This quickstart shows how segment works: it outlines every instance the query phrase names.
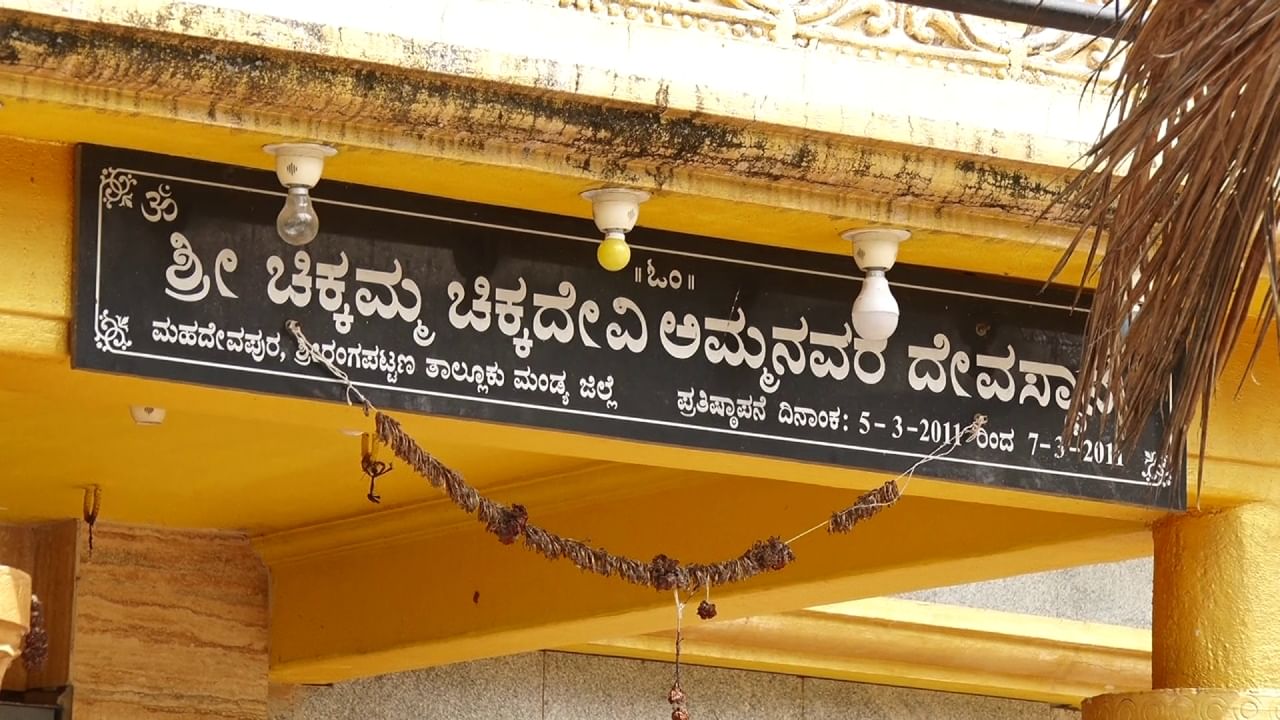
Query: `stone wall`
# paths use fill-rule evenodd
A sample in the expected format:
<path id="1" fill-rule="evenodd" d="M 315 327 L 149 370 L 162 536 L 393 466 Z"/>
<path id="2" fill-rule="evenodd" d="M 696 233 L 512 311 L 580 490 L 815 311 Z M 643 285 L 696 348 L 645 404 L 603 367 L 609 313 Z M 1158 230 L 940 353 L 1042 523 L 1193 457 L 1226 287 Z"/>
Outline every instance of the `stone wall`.
<path id="1" fill-rule="evenodd" d="M 671 713 L 665 697 L 672 681 L 672 666 L 665 663 L 543 652 L 384 676 L 325 687 L 279 689 L 272 701 L 271 720 L 345 720 L 349 718 L 377 718 L 381 720 L 536 720 L 665 719 Z M 683 682 L 693 720 L 915 720 L 1077 720 L 1077 711 L 1036 703 L 823 680 L 776 674 L 687 666 Z"/>
<path id="2" fill-rule="evenodd" d="M 1058 571 L 1025 575 L 983 582 L 909 593 L 901 597 L 912 600 L 1139 628 L 1151 628 L 1152 610 L 1153 566 L 1151 557 L 1128 561 L 1085 566 Z"/>
<path id="3" fill-rule="evenodd" d="M 95 533 L 95 549 L 90 555 L 82 547 L 76 591 L 72 669 L 75 720 L 260 720 L 267 715 L 268 633 L 267 572 L 245 536 L 239 534 L 99 525 Z"/>

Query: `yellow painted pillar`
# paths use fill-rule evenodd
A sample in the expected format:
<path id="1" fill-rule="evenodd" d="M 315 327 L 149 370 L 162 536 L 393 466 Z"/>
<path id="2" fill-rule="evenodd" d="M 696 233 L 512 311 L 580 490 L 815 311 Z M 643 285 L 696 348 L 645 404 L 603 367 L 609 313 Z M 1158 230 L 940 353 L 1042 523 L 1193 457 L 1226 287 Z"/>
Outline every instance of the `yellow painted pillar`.
<path id="1" fill-rule="evenodd" d="M 1280 720 L 1280 504 L 1254 504 L 1228 510 L 1173 516 L 1154 527 L 1155 564 L 1152 683 L 1153 691 L 1106 695 L 1084 701 L 1084 720 Z"/>
<path id="2" fill-rule="evenodd" d="M 4 677 L 13 659 L 21 653 L 23 638 L 29 627 L 31 596 L 31 578 L 27 573 L 7 566 L 0 566 L 0 680 Z"/>

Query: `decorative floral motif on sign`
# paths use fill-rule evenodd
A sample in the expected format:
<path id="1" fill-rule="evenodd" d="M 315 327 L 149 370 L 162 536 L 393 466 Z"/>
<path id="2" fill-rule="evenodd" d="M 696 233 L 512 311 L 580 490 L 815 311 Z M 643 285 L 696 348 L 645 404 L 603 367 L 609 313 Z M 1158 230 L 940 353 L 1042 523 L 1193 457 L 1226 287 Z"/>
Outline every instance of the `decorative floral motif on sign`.
<path id="1" fill-rule="evenodd" d="M 661 25 L 697 29 L 745 39 L 756 38 L 813 49 L 833 50 L 871 59 L 905 59 L 915 64 L 968 73 L 1040 83 L 1083 80 L 1103 65 L 1111 42 L 1079 34 L 881 0 L 558 0 L 560 6 Z M 1105 0 L 1089 0 L 1092 4 L 1103 5 Z"/>
<path id="2" fill-rule="evenodd" d="M 1163 487 L 1171 485 L 1173 477 L 1166 458 L 1158 457 L 1154 451 L 1144 451 L 1144 458 L 1142 478 L 1152 486 Z"/>
<path id="3" fill-rule="evenodd" d="M 129 332 L 129 316 L 112 315 L 108 309 L 101 309 L 95 320 L 95 344 L 98 349 L 105 352 L 115 352 L 128 349 L 133 344 L 128 336 Z"/>
<path id="4" fill-rule="evenodd" d="M 102 204 L 109 209 L 118 206 L 133 208 L 133 199 L 132 190 L 137 181 L 131 173 L 114 168 L 107 168 L 102 171 L 100 178 L 100 195 Z"/>

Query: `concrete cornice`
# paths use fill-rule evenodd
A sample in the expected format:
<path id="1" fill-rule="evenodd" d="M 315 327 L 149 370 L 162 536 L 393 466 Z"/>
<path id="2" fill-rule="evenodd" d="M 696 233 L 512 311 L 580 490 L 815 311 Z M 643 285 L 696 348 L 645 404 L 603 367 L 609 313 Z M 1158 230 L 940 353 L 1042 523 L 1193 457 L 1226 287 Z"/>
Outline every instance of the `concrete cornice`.
<path id="1" fill-rule="evenodd" d="M 591 182 L 626 183 L 685 195 L 949 233 L 1027 242 L 1030 222 L 1043 210 L 1088 142 L 1100 115 L 1061 90 L 888 63 L 814 56 L 796 49 L 753 44 L 729 47 L 666 28 L 622 25 L 552 7 L 511 1 L 450 2 L 412 35 L 275 18 L 230 9 L 152 0 L 102 4 L 1 0 L 0 91 L 8 102 L 29 102 L 206 126 L 282 136 L 320 137 L 343 146 L 514 168 Z M 46 118 L 2 130 L 39 139 L 66 141 Z M 1048 222 L 1036 228 L 1034 246 L 1060 248 L 1071 230 Z M 500 9 L 509 20 L 502 31 L 483 17 Z M 208 159 L 235 160 L 205 146 Z M 20 119 L 23 108 L 15 103 L 5 114 Z M 988 112 L 994 102 L 1007 110 Z"/>
<path id="2" fill-rule="evenodd" d="M 1094 695 L 1151 687 L 1151 634 L 1146 630 L 888 598 L 871 598 L 792 613 L 717 622 L 687 620 L 682 659 L 693 664 L 755 670 L 1076 705 Z M 672 659 L 672 637 L 668 633 L 579 645 L 563 649 L 576 652 L 662 660 Z"/>
<path id="3" fill-rule="evenodd" d="M 125 0 L 108 4 L 75 0 L 0 0 L 0 8 L 129 31 L 178 35 L 194 40 L 239 43 L 278 52 L 375 65 L 607 101 L 631 103 L 798 129 L 968 154 L 1021 159 L 1066 167 L 1076 160 L 1079 147 L 1095 140 L 1106 98 L 1081 97 L 1086 68 L 1073 69 L 1069 84 L 1051 87 L 1036 84 L 1030 72 L 1023 81 L 1008 79 L 1017 64 L 995 46 L 1018 45 L 1016 32 L 1005 38 L 988 21 L 935 11 L 906 10 L 917 27 L 879 33 L 873 16 L 887 11 L 834 12 L 859 29 L 823 39 L 834 46 L 865 34 L 861 54 L 824 52 L 794 44 L 734 40 L 731 25 L 763 22 L 776 34 L 782 21 L 763 12 L 747 12 L 690 0 L 628 1 L 599 15 L 573 12 L 570 3 L 539 0 L 440 0 L 421 7 L 387 4 L 300 3 L 274 7 L 267 13 L 254 0 Z M 1022 62 L 1066 69 L 1094 56 L 1084 35 L 1050 42 L 1042 35 Z M 979 41 L 960 39 L 966 29 L 955 22 L 973 23 Z M 817 33 L 821 20 L 796 27 L 799 35 Z M 700 33 L 700 26 L 723 26 L 725 33 Z M 1029 148 L 1021 143 L 1046 141 L 1043 147 Z"/>

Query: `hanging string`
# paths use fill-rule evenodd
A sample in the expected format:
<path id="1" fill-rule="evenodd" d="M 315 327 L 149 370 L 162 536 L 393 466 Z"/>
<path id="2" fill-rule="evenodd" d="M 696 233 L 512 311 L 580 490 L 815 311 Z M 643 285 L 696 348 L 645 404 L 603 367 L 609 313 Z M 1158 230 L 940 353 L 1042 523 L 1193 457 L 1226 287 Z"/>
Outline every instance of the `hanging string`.
<path id="1" fill-rule="evenodd" d="M 987 422 L 986 416 L 978 413 L 969 425 L 962 429 L 957 440 L 944 442 L 927 455 L 921 458 L 905 471 L 882 485 L 859 496 L 854 504 L 844 510 L 834 513 L 831 518 L 800 533 L 786 542 L 790 544 L 826 526 L 829 533 L 847 533 L 858 523 L 895 504 L 905 492 L 915 474 L 916 470 L 928 462 L 948 456 L 964 443 L 972 440 Z M 906 479 L 900 486 L 898 481 Z"/>
<path id="2" fill-rule="evenodd" d="M 91 558 L 93 553 L 95 540 L 94 533 L 101 507 L 101 486 L 94 485 L 85 489 L 83 499 L 82 517 L 87 526 L 87 537 L 88 549 L 87 558 Z"/>
<path id="3" fill-rule="evenodd" d="M 394 418 L 376 409 L 341 370 L 323 358 L 318 348 L 305 337 L 298 322 L 291 320 L 285 324 L 301 346 L 344 384 L 349 405 L 355 397 L 367 414 L 373 413 L 376 431 L 375 441 L 389 447 L 392 453 L 465 512 L 473 515 L 505 545 L 522 539 L 524 546 L 552 560 L 565 559 L 584 571 L 663 591 L 694 591 L 714 585 L 734 584 L 767 572 L 780 571 L 796 559 L 791 544 L 826 526 L 829 533 L 847 533 L 856 525 L 892 506 L 901 498 L 906 484 L 922 465 L 950 454 L 964 442 L 972 440 L 986 423 L 986 416 L 978 415 L 961 431 L 959 441 L 943 444 L 890 481 L 859 496 L 851 506 L 833 513 L 829 519 L 784 541 L 778 535 L 758 540 L 737 556 L 712 564 L 684 563 L 662 553 L 647 561 L 619 555 L 573 538 L 564 537 L 531 522 L 526 508 L 520 504 L 506 505 L 486 497 L 457 473 L 421 447 Z M 371 479 L 370 501 L 376 501 L 372 482 L 377 476 L 368 470 L 380 468 L 365 468 Z M 366 451 L 361 460 L 372 457 L 371 449 Z M 711 616 L 716 610 L 707 597 Z"/>
<path id="4" fill-rule="evenodd" d="M 344 371 L 322 355 L 318 346 L 307 339 L 299 323 L 295 320 L 289 319 L 285 325 L 287 330 L 294 336 L 300 347 L 305 350 L 309 358 L 319 363 L 340 381 L 344 384 L 347 405 L 354 405 L 352 398 L 358 400 L 367 416 L 375 409 L 364 395 L 358 390 Z"/>
<path id="5" fill-rule="evenodd" d="M 690 720 L 690 715 L 687 709 L 687 696 L 682 686 L 682 647 L 683 637 L 682 620 L 685 603 L 681 601 L 678 590 L 673 590 L 675 602 L 676 616 L 674 657 L 674 681 L 668 696 L 669 703 L 673 706 L 671 720 Z"/>
<path id="6" fill-rule="evenodd" d="M 369 434 L 364 432 L 361 436 L 362 445 L 361 466 L 362 471 L 369 478 L 369 490 L 366 497 L 371 503 L 378 504 L 381 500 L 381 496 L 377 493 L 376 482 L 378 478 L 391 471 L 393 467 L 391 463 L 380 461 L 377 457 L 377 442 L 371 443 Z"/>

